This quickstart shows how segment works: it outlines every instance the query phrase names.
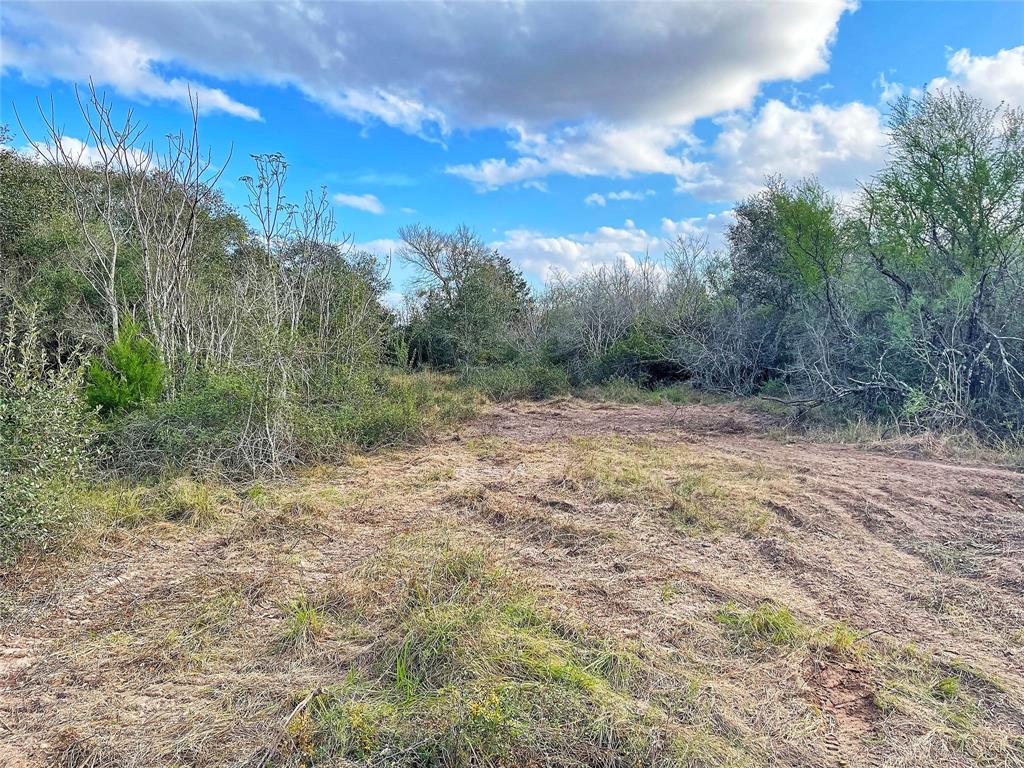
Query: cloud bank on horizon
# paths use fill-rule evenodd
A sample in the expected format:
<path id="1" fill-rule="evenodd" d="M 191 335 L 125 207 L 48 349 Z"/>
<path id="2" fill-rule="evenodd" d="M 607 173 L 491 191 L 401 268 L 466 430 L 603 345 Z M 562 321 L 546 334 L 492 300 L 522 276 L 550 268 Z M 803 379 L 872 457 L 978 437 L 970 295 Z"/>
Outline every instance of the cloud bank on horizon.
<path id="1" fill-rule="evenodd" d="M 364 126 L 369 144 L 381 130 L 393 130 L 443 149 L 487 130 L 506 137 L 496 151 L 458 162 L 440 161 L 438 171 L 478 195 L 527 188 L 540 197 L 554 179 L 590 179 L 594 189 L 573 199 L 592 213 L 622 211 L 621 220 L 631 213 L 627 205 L 651 207 L 667 196 L 686 201 L 693 215 L 653 217 L 646 229 L 630 219 L 620 226 L 597 226 L 585 232 L 545 233 L 531 226 L 529 205 L 521 213 L 521 226 L 503 229 L 494 240 L 526 270 L 541 278 L 555 268 L 573 270 L 655 250 L 680 231 L 722 232 L 732 202 L 757 190 L 769 172 L 791 177 L 814 175 L 842 194 L 881 165 L 884 149 L 884 101 L 863 98 L 842 103 L 764 95 L 771 83 L 800 83 L 829 71 L 831 53 L 844 19 L 858 10 L 851 0 L 777 3 L 449 3 L 15 2 L 2 5 L 2 75 L 44 90 L 51 83 L 82 83 L 89 78 L 127 100 L 156 107 L 186 103 L 190 87 L 205 113 L 230 116 L 244 123 L 265 120 L 266 107 L 246 97 L 253 84 L 274 89 L 283 98 L 295 91 L 328 115 Z M 990 103 L 1024 104 L 1024 45 L 982 53 L 960 47 L 948 50 L 945 71 L 935 72 L 927 87 L 961 85 Z M 337 205 L 382 219 L 412 208 L 387 204 L 374 189 L 331 190 Z M 913 90 L 888 76 L 879 62 L 883 100 Z M 668 194 L 645 182 L 633 189 L 622 184 L 636 178 L 668 178 Z"/>

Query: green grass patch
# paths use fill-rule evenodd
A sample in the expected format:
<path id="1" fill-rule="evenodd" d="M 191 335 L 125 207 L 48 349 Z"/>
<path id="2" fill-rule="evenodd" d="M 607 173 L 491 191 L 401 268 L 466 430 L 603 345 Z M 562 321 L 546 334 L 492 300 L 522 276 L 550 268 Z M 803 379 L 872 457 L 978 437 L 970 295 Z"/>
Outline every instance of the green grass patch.
<path id="1" fill-rule="evenodd" d="M 729 531 L 744 534 L 753 534 L 767 528 L 773 517 L 767 502 L 786 493 L 789 485 L 784 478 L 766 469 L 763 464 L 719 455 L 678 445 L 660 445 L 646 441 L 613 438 L 604 440 L 576 439 L 571 441 L 572 452 L 566 468 L 566 479 L 589 491 L 600 500 L 636 505 L 661 510 L 669 522 L 684 532 L 705 534 Z"/>
<path id="2" fill-rule="evenodd" d="M 698 390 L 688 383 L 681 383 L 651 387 L 646 387 L 627 377 L 614 377 L 598 384 L 577 389 L 576 394 L 583 399 L 598 402 L 608 402 L 624 404 L 671 405 L 684 405 L 707 404 L 726 402 L 728 398 L 719 394 Z"/>
<path id="3" fill-rule="evenodd" d="M 290 725 L 290 748 L 315 765 L 346 759 L 360 765 L 449 766 L 557 765 L 658 766 L 739 764 L 741 757 L 723 740 L 703 727 L 687 727 L 671 719 L 672 698 L 661 691 L 683 692 L 689 688 L 684 680 L 671 680 L 641 648 L 614 643 L 550 612 L 537 596 L 494 566 L 479 552 L 436 541 L 404 543 L 370 565 L 348 600 L 351 617 L 372 641 L 372 648 L 341 682 L 311 698 L 309 705 Z"/>
<path id="4" fill-rule="evenodd" d="M 490 400 L 499 402 L 520 399 L 539 400 L 566 395 L 570 392 L 569 380 L 565 370 L 559 367 L 540 363 L 527 363 L 526 362 L 475 368 L 466 371 L 459 380 L 462 386 L 478 391 Z"/>
<path id="5" fill-rule="evenodd" d="M 715 621 L 727 629 L 739 646 L 758 650 L 795 645 L 808 635 L 807 629 L 792 615 L 788 608 L 765 601 L 750 611 L 730 602 L 721 608 L 715 615 Z"/>
<path id="6" fill-rule="evenodd" d="M 304 596 L 301 596 L 283 605 L 283 627 L 275 645 L 275 650 L 279 652 L 300 651 L 309 646 L 322 636 L 326 628 L 327 620 L 324 607 Z"/>

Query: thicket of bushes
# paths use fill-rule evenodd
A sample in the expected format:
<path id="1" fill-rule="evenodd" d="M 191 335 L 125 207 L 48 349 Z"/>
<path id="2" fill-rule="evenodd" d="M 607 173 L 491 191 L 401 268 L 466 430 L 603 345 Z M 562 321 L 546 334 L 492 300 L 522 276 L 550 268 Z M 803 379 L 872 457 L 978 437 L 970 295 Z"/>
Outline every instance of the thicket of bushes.
<path id="1" fill-rule="evenodd" d="M 528 372 L 513 373 L 509 366 L 555 365 L 565 371 L 573 385 L 586 387 L 624 378 L 644 386 L 686 381 L 704 389 L 744 396 L 755 394 L 900 424 L 913 429 L 969 430 L 986 439 L 1024 440 L 1024 214 L 1024 112 L 986 106 L 961 91 L 948 90 L 898 102 L 891 112 L 889 162 L 844 205 L 812 178 L 794 183 L 769 178 L 763 191 L 737 204 L 724 251 L 709 253 L 706 241 L 679 238 L 659 262 L 611 264 L 574 277 L 557 276 L 537 298 L 487 300 L 500 289 L 477 287 L 476 312 L 458 311 L 465 270 L 449 269 L 450 264 L 478 263 L 508 269 L 479 244 L 457 259 L 442 239 L 436 241 L 442 257 L 429 260 L 436 276 L 413 309 L 411 329 L 432 334 L 417 341 L 422 361 L 467 368 L 466 380 L 480 382 L 499 397 L 530 396 Z M 455 321 L 466 314 L 499 333 L 446 357 L 433 356 L 431 339 L 457 334 Z M 419 238 L 405 237 L 414 262 L 422 262 Z M 495 357 L 502 365 L 489 374 L 476 369 Z"/>
<path id="2" fill-rule="evenodd" d="M 465 416 L 474 389 L 496 400 L 558 396 L 574 387 L 639 396 L 640 388 L 677 383 L 743 396 L 754 393 L 922 428 L 972 430 L 986 439 L 1021 440 L 1024 428 L 1024 117 L 1019 110 L 990 109 L 959 91 L 944 91 L 894 106 L 888 163 L 851 203 L 841 204 L 813 179 L 791 184 L 770 178 L 764 190 L 737 205 L 724 252 L 710 253 L 703 241 L 678 239 L 659 263 L 613 264 L 573 277 L 561 276 L 535 294 L 509 262 L 466 227 L 448 233 L 420 226 L 402 229 L 400 256 L 416 268 L 418 280 L 397 316 L 381 300 L 389 286 L 381 261 L 339 237 L 325 190 L 293 203 L 287 196 L 287 164 L 279 154 L 253 157 L 246 221 L 216 191 L 221 174 L 191 132 L 171 138 L 162 162 L 114 124 L 108 103 L 96 94 L 85 100 L 85 116 L 109 142 L 107 168 L 87 167 L 65 153 L 55 126 L 33 160 L 0 146 L 0 308 L 6 329 L 0 367 L 0 559 L 27 543 L 52 541 L 72 512 L 69 492 L 94 461 L 105 470 L 138 477 L 174 470 L 248 477 L 279 473 L 290 465 L 417 438 L 435 424 Z M 463 391 L 400 372 L 437 369 L 456 374 Z"/>

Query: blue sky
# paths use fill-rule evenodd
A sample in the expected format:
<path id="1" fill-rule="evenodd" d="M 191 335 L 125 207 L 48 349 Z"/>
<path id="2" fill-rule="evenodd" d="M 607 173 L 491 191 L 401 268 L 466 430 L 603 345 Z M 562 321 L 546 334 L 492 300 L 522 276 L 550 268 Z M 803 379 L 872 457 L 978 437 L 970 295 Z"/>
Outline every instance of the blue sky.
<path id="1" fill-rule="evenodd" d="M 200 93 L 202 136 L 218 158 L 234 151 L 222 184 L 230 201 L 241 205 L 245 195 L 236 178 L 250 172 L 252 153 L 282 152 L 290 162 L 289 193 L 298 199 L 306 188 L 328 187 L 341 230 L 378 250 L 390 249 L 398 226 L 418 221 L 449 229 L 465 221 L 512 258 L 536 285 L 557 268 L 576 273 L 594 264 L 660 252 L 677 233 L 704 233 L 719 239 L 734 201 L 755 190 L 768 171 L 792 177 L 814 174 L 847 199 L 882 161 L 886 104 L 899 93 L 958 84 L 991 103 L 1024 104 L 1024 3 L 945 2 L 683 3 L 379 3 L 375 4 L 233 3 L 6 3 L 1 8 L 2 121 L 14 128 L 14 146 L 25 146 L 12 111 L 15 103 L 29 132 L 42 135 L 34 101 L 51 98 L 69 137 L 84 138 L 73 89 L 91 76 L 123 108 L 133 107 L 155 137 L 185 125 L 187 86 Z M 409 277 L 398 264 L 391 275 L 400 289 Z"/>

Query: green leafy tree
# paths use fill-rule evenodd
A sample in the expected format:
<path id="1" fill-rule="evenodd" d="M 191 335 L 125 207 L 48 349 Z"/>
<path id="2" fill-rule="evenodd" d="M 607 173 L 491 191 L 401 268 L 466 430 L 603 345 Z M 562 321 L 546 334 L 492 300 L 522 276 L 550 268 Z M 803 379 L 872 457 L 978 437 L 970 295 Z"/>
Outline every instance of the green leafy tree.
<path id="1" fill-rule="evenodd" d="M 416 225 L 399 231 L 404 244 L 401 254 L 405 260 L 418 268 L 421 276 L 417 297 L 419 301 L 409 325 L 411 348 L 420 361 L 443 367 L 464 367 L 508 361 L 514 354 L 514 329 L 527 313 L 531 300 L 528 286 L 520 273 L 511 266 L 509 260 L 486 246 L 480 238 L 466 227 L 447 233 Z"/>
<path id="2" fill-rule="evenodd" d="M 864 259 L 875 280 L 867 287 L 884 321 L 873 331 L 878 338 L 876 379 L 913 405 L 910 412 L 930 424 L 956 426 L 968 424 L 1018 428 L 1024 427 L 1024 319 L 1020 310 L 1024 303 L 1024 111 L 1003 106 L 992 108 L 956 88 L 927 94 L 918 99 L 904 98 L 894 106 L 890 124 L 892 162 L 866 187 L 860 222 Z"/>

